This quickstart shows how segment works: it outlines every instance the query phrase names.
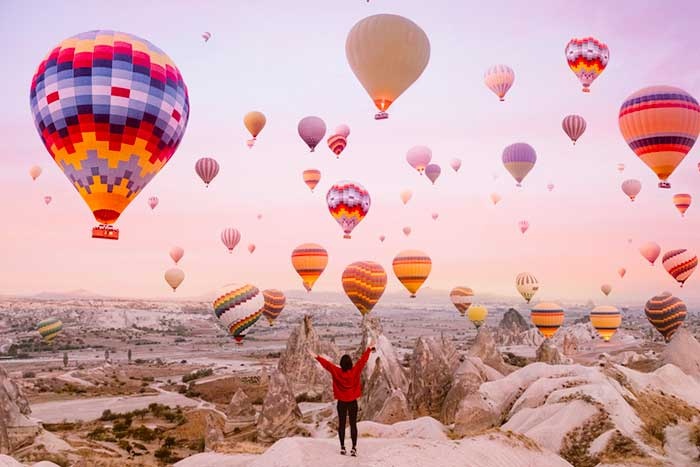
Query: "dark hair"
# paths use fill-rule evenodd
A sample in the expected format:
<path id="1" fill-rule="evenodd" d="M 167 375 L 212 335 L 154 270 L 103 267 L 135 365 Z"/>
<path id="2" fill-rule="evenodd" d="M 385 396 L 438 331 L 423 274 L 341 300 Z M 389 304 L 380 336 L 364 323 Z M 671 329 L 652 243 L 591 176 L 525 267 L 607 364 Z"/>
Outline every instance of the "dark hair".
<path id="1" fill-rule="evenodd" d="M 340 362 L 340 366 L 343 371 L 348 371 L 353 368 L 353 363 L 351 357 L 347 354 L 346 354 L 341 357 Z"/>

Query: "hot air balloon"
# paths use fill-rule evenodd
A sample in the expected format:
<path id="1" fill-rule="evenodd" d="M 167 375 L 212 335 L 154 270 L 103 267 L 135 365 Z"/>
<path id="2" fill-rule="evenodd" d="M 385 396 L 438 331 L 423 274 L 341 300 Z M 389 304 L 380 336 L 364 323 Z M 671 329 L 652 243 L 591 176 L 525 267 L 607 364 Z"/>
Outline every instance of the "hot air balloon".
<path id="1" fill-rule="evenodd" d="M 433 220 L 437 220 L 439 216 L 439 214 L 437 213 L 432 213 L 432 215 L 431 216 Z"/>
<path id="2" fill-rule="evenodd" d="M 257 220 L 261 220 L 263 216 L 261 215 L 263 214 L 258 213 L 256 216 Z"/>
<path id="3" fill-rule="evenodd" d="M 595 79 L 601 74 L 608 64 L 609 58 L 609 49 L 605 44 L 591 37 L 580 39 L 571 39 L 565 49 L 565 55 L 570 68 L 578 78 L 582 85 L 582 92 L 590 92 L 590 86 Z"/>
<path id="4" fill-rule="evenodd" d="M 367 17 L 355 24 L 347 36 L 345 48 L 347 60 L 353 72 L 367 92 L 379 111 L 375 116 L 376 120 L 388 118 L 387 110 L 396 99 L 417 80 L 427 65 L 430 57 L 430 43 L 424 31 L 411 20 L 397 15 L 381 14 Z"/>
<path id="5" fill-rule="evenodd" d="M 532 274 L 525 272 L 517 274 L 515 283 L 517 290 L 526 301 L 529 304 L 531 299 L 539 289 L 539 284 L 536 278 Z"/>
<path id="6" fill-rule="evenodd" d="M 325 269 L 328 263 L 328 253 L 322 246 L 314 243 L 305 243 L 295 248 L 292 253 L 291 258 L 293 267 L 302 279 L 305 289 L 310 292 L 314 284 Z"/>
<path id="7" fill-rule="evenodd" d="M 405 228 L 404 226 L 402 230 L 405 236 L 409 236 L 412 230 L 411 227 L 406 226 Z"/>
<path id="8" fill-rule="evenodd" d="M 505 167 L 517 182 L 516 186 L 521 187 L 521 183 L 534 166 L 537 159 L 536 153 L 533 147 L 526 143 L 516 143 L 506 147 L 503 151 L 502 157 L 502 161 Z"/>
<path id="9" fill-rule="evenodd" d="M 342 275 L 342 283 L 345 293 L 358 310 L 363 316 L 370 312 L 379 300 L 386 288 L 387 278 L 386 272 L 380 264 L 370 261 L 361 261 L 350 264 L 346 267 Z"/>
<path id="10" fill-rule="evenodd" d="M 565 117 L 562 122 L 562 127 L 564 131 L 569 137 L 575 146 L 576 141 L 581 137 L 584 132 L 586 128 L 586 122 L 584 118 L 579 115 L 573 114 Z"/>
<path id="11" fill-rule="evenodd" d="M 481 305 L 473 305 L 468 308 L 467 313 L 467 317 L 475 326 L 477 330 L 483 325 L 487 318 L 488 314 L 488 310 L 485 306 Z"/>
<path id="12" fill-rule="evenodd" d="M 386 237 L 385 235 L 380 235 L 379 238 L 380 242 L 384 242 L 384 241 Z"/>
<path id="13" fill-rule="evenodd" d="M 45 342 L 50 343 L 54 339 L 62 332 L 63 328 L 63 324 L 61 320 L 52 317 L 45 320 L 40 321 L 37 325 L 37 330 Z"/>
<path id="14" fill-rule="evenodd" d="M 258 135 L 263 129 L 266 123 L 266 118 L 264 114 L 258 111 L 253 111 L 246 113 L 243 119 L 244 125 L 251 135 L 252 139 L 248 140 L 247 144 L 250 149 L 254 144 Z"/>
<path id="15" fill-rule="evenodd" d="M 177 288 L 183 281 L 185 277 L 184 271 L 178 268 L 174 267 L 167 270 L 164 275 L 165 280 L 168 284 L 173 290 L 174 293 Z"/>
<path id="16" fill-rule="evenodd" d="M 226 246 L 231 254 L 233 250 L 239 242 L 241 238 L 241 234 L 236 228 L 229 227 L 222 230 L 221 235 L 221 239 L 222 243 Z"/>
<path id="17" fill-rule="evenodd" d="M 254 145 L 254 141 L 251 139 L 247 140 L 246 141 L 246 145 L 250 150 Z"/>
<path id="18" fill-rule="evenodd" d="M 350 133 L 350 127 L 346 124 L 341 124 L 334 129 L 333 134 L 342 136 L 347 139 Z"/>
<path id="19" fill-rule="evenodd" d="M 612 286 L 609 284 L 602 284 L 600 288 L 600 289 L 605 296 L 608 296 L 612 290 Z"/>
<path id="20" fill-rule="evenodd" d="M 417 170 L 417 171 L 422 174 L 430 162 L 432 158 L 432 153 L 431 149 L 425 146 L 415 146 L 408 150 L 406 155 L 406 159 L 410 166 Z"/>
<path id="21" fill-rule="evenodd" d="M 215 159 L 207 157 L 203 157 L 198 160 L 195 165 L 195 170 L 197 174 L 202 180 L 205 184 L 207 188 L 210 182 L 216 177 L 219 171 L 219 164 Z"/>
<path id="22" fill-rule="evenodd" d="M 504 101 L 504 97 L 513 84 L 515 78 L 514 71 L 509 67 L 505 65 L 496 65 L 489 68 L 484 75 L 484 83 L 492 92 L 498 96 L 500 101 Z"/>
<path id="23" fill-rule="evenodd" d="M 252 243 L 250 244 L 249 244 L 247 248 L 250 254 L 252 254 L 256 249 L 256 245 Z"/>
<path id="24" fill-rule="evenodd" d="M 459 286 L 452 289 L 449 295 L 451 300 L 453 304 L 460 314 L 460 315 L 464 316 L 472 303 L 473 297 L 473 291 L 470 287 Z"/>
<path id="25" fill-rule="evenodd" d="M 559 328 L 563 322 L 564 318 L 564 310 L 558 304 L 551 302 L 541 302 L 531 309 L 531 321 L 538 329 L 543 336 L 547 339 L 551 338 Z"/>
<path id="26" fill-rule="evenodd" d="M 326 126 L 324 122 L 321 118 L 314 116 L 308 116 L 301 119 L 298 124 L 298 133 L 302 140 L 307 144 L 310 149 L 310 152 L 314 152 L 316 145 L 324 138 L 326 131 Z"/>
<path id="27" fill-rule="evenodd" d="M 304 182 L 309 188 L 312 192 L 319 182 L 321 178 L 321 172 L 316 169 L 308 169 L 303 171 L 303 178 Z"/>
<path id="28" fill-rule="evenodd" d="M 622 321 L 622 317 L 620 312 L 616 307 L 607 305 L 594 307 L 590 313 L 590 320 L 592 325 L 596 330 L 604 341 L 608 342 L 620 326 Z"/>
<path id="29" fill-rule="evenodd" d="M 667 180 L 694 145 L 700 131 L 700 106 L 695 98 L 680 88 L 668 86 L 653 86 L 639 90 L 628 97 L 623 103 L 619 112 L 619 125 L 622 135 L 629 146 L 635 153 L 659 178 L 659 188 L 670 188 L 670 184 Z"/>
<path id="30" fill-rule="evenodd" d="M 683 193 L 673 194 L 673 202 L 678 211 L 680 212 L 682 217 L 684 217 L 685 213 L 691 204 L 692 198 L 690 194 Z"/>
<path id="31" fill-rule="evenodd" d="M 42 172 L 41 166 L 35 165 L 31 167 L 30 167 L 29 171 L 30 177 L 31 175 L 32 180 L 36 180 L 40 175 Z"/>
<path id="32" fill-rule="evenodd" d="M 461 167 L 462 163 L 462 161 L 458 158 L 454 158 L 450 161 L 450 165 L 452 169 L 456 172 L 458 172 Z"/>
<path id="33" fill-rule="evenodd" d="M 347 145 L 347 140 L 345 136 L 335 134 L 330 136 L 327 140 L 328 146 L 331 150 L 336 156 L 337 159 Z"/>
<path id="34" fill-rule="evenodd" d="M 232 284 L 223 288 L 224 292 L 213 302 L 213 307 L 215 315 L 223 326 L 239 345 L 242 343 L 246 331 L 259 320 L 263 313 L 264 309 L 264 299 L 258 288 L 251 284 L 240 285 Z"/>
<path id="35" fill-rule="evenodd" d="M 529 222 L 526 220 L 522 220 L 518 222 L 518 225 L 521 232 L 523 235 L 529 228 Z"/>
<path id="36" fill-rule="evenodd" d="M 431 259 L 424 252 L 416 250 L 404 250 L 397 254 L 393 260 L 393 269 L 395 274 L 398 279 L 410 293 L 410 298 L 415 298 L 418 290 L 423 284 L 429 275 L 431 270 L 432 264 Z"/>
<path id="37" fill-rule="evenodd" d="M 678 249 L 666 252 L 663 256 L 662 263 L 667 272 L 683 287 L 684 284 L 694 271 L 698 264 L 698 259 L 696 255 L 685 249 Z"/>
<path id="38" fill-rule="evenodd" d="M 441 169 L 439 165 L 435 164 L 429 164 L 426 168 L 425 170 L 425 174 L 430 181 L 431 181 L 434 186 L 435 182 L 440 175 L 441 173 Z"/>
<path id="39" fill-rule="evenodd" d="M 174 262 L 176 264 L 181 260 L 184 255 L 184 249 L 178 246 L 173 246 L 170 251 L 169 254 L 171 258 Z"/>
<path id="40" fill-rule="evenodd" d="M 58 44 L 40 64 L 32 80 L 30 90 L 30 104 L 36 127 L 45 146 L 56 163 L 75 187 L 100 225 L 93 229 L 93 238 L 118 239 L 118 230 L 108 226 L 115 223 L 125 209 L 174 154 L 184 134 L 189 115 L 189 102 L 186 86 L 177 67 L 163 51 L 144 39 L 122 32 L 96 30 L 78 34 Z"/>
<path id="41" fill-rule="evenodd" d="M 616 167 L 618 172 L 620 173 L 624 172 L 625 168 L 625 164 L 623 163 L 618 163 Z"/>
<path id="42" fill-rule="evenodd" d="M 159 202 L 159 198 L 155 196 L 151 196 L 150 198 L 149 196 L 148 203 L 149 205 L 152 210 L 157 206 Z"/>
<path id="43" fill-rule="evenodd" d="M 644 257 L 653 265 L 655 261 L 658 257 L 660 253 L 660 247 L 657 243 L 653 242 L 648 242 L 639 247 L 639 251 L 642 255 Z"/>
<path id="44" fill-rule="evenodd" d="M 668 291 L 663 293 L 650 299 L 645 306 L 645 313 L 648 320 L 663 336 L 667 342 L 668 342 L 676 331 L 683 323 L 687 314 L 687 308 L 684 302 L 680 299 L 671 295 Z"/>
<path id="45" fill-rule="evenodd" d="M 624 278 L 624 277 L 626 273 L 626 269 L 622 267 L 620 268 L 619 268 L 617 272 L 620 277 L 620 278 Z"/>
<path id="46" fill-rule="evenodd" d="M 369 194 L 365 188 L 355 182 L 345 181 L 341 181 L 333 185 L 327 193 L 326 198 L 328 208 L 330 213 L 343 230 L 344 234 L 344 238 L 349 239 L 353 230 L 364 218 L 368 212 L 371 204 L 371 199 Z"/>
<path id="47" fill-rule="evenodd" d="M 211 37 L 213 35 L 209 32 L 205 32 L 201 34 L 201 36 L 204 40 L 206 44 Z"/>
<path id="48" fill-rule="evenodd" d="M 553 191 L 553 190 L 555 186 L 554 184 L 550 183 L 547 184 L 547 189 L 549 192 Z"/>
<path id="49" fill-rule="evenodd" d="M 499 203 L 497 202 L 500 202 L 502 198 L 501 197 L 499 194 L 494 192 L 495 193 L 491 193 L 490 198 L 492 202 L 495 205 Z"/>
<path id="50" fill-rule="evenodd" d="M 402 201 L 405 206 L 412 197 L 412 191 L 410 190 L 403 190 L 400 194 L 401 201 Z"/>
<path id="51" fill-rule="evenodd" d="M 623 192 L 629 197 L 632 202 L 634 202 L 637 196 L 641 190 L 642 186 L 640 181 L 635 179 L 628 179 L 623 182 L 621 186 Z"/>
<path id="52" fill-rule="evenodd" d="M 43 198 L 46 205 L 50 204 L 52 200 L 52 197 L 48 195 L 47 196 L 43 196 L 45 197 Z"/>
<path id="53" fill-rule="evenodd" d="M 262 291 L 264 300 L 263 315 L 268 321 L 270 326 L 273 326 L 274 322 L 283 310 L 286 303 L 286 297 L 282 291 L 275 289 L 268 289 Z"/>

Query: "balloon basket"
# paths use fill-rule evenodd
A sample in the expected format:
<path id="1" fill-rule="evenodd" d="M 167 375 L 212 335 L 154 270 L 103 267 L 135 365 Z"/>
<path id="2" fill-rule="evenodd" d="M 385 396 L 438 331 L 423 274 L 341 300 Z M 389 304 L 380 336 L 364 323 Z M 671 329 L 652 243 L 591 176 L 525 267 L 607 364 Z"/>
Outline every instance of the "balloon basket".
<path id="1" fill-rule="evenodd" d="M 349 234 L 344 234 L 343 238 L 346 239 L 351 239 L 351 235 Z"/>
<path id="2" fill-rule="evenodd" d="M 389 115 L 387 112 L 383 112 L 383 111 L 376 114 L 375 113 L 374 119 L 377 120 L 381 120 L 388 119 Z"/>
<path id="3" fill-rule="evenodd" d="M 92 238 L 97 238 L 114 240 L 118 240 L 119 236 L 119 230 L 109 225 L 100 225 L 93 228 L 92 231 Z"/>
<path id="4" fill-rule="evenodd" d="M 672 188 L 671 187 L 671 185 L 669 182 L 665 181 L 660 181 L 658 185 L 659 188 L 668 189 Z"/>

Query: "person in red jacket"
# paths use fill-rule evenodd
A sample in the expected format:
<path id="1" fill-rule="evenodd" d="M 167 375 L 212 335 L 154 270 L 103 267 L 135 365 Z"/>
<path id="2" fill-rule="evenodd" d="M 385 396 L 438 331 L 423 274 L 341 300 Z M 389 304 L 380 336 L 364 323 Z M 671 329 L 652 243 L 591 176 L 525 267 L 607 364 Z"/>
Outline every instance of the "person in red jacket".
<path id="1" fill-rule="evenodd" d="M 346 354 L 342 356 L 338 366 L 309 350 L 310 355 L 320 363 L 332 376 L 334 396 L 337 400 L 337 407 L 339 423 L 338 434 L 341 446 L 340 455 L 346 455 L 346 449 L 344 444 L 345 436 L 346 419 L 349 419 L 352 444 L 351 455 L 356 457 L 357 451 L 356 447 L 358 434 L 357 430 L 358 398 L 362 396 L 361 374 L 371 352 L 375 350 L 374 344 L 371 342 L 360 358 L 354 366 L 350 356 Z"/>

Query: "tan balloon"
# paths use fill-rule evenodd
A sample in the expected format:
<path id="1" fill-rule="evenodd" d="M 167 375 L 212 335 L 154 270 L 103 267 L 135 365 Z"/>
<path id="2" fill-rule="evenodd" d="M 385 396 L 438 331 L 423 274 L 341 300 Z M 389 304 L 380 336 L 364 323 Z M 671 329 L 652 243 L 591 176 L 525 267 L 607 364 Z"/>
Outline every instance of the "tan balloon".
<path id="1" fill-rule="evenodd" d="M 264 114 L 258 111 L 252 111 L 247 113 L 244 117 L 243 121 L 245 126 L 250 133 L 253 138 L 255 139 L 265 126 L 266 122 L 266 118 Z"/>
<path id="2" fill-rule="evenodd" d="M 400 193 L 400 198 L 405 206 L 412 197 L 412 191 L 410 190 L 405 190 Z"/>
<path id="3" fill-rule="evenodd" d="M 42 169 L 39 165 L 35 165 L 30 168 L 29 173 L 32 179 L 32 180 L 36 180 L 41 173 L 42 173 Z"/>
<path id="4" fill-rule="evenodd" d="M 177 288 L 183 281 L 185 277 L 184 271 L 178 268 L 171 268 L 166 271 L 164 276 L 167 283 L 172 287 L 174 293 Z"/>
<path id="5" fill-rule="evenodd" d="M 389 14 L 379 14 L 364 18 L 354 25 L 346 39 L 346 56 L 350 67 L 381 113 L 374 118 L 384 118 L 388 116 L 385 112 L 398 97 L 419 78 L 426 67 L 430 57 L 430 42 L 424 31 L 412 21 L 401 16 Z"/>

